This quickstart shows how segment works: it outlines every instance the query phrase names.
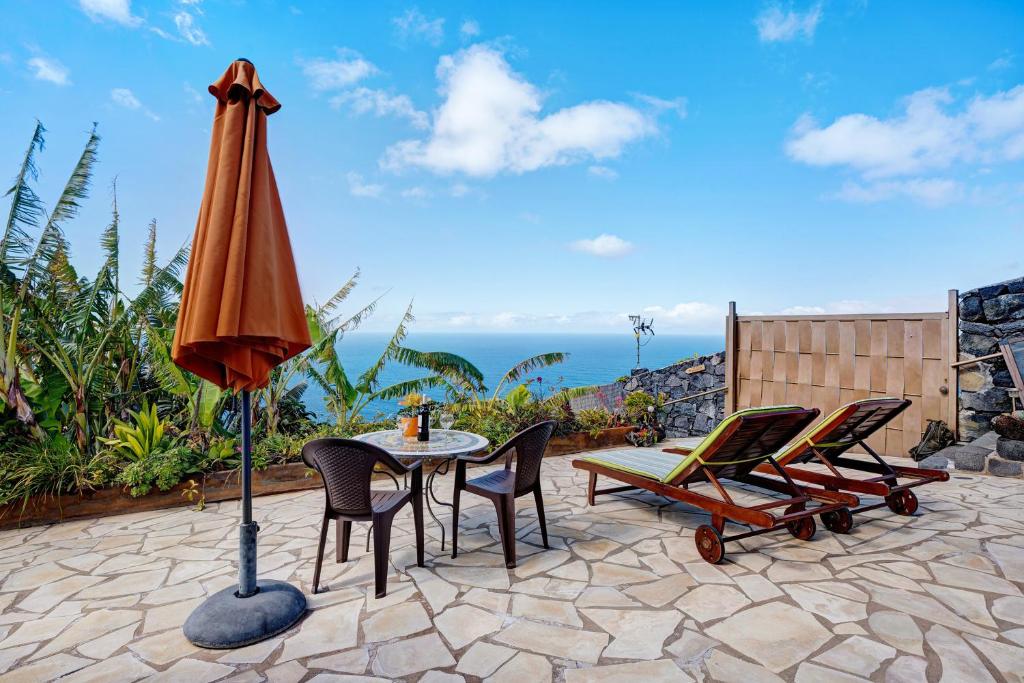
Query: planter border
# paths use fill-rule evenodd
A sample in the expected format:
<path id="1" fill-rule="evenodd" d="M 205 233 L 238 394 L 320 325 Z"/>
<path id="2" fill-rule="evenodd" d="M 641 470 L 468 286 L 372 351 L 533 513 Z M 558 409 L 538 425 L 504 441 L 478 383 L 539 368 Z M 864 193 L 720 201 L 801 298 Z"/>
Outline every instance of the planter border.
<path id="1" fill-rule="evenodd" d="M 0 506 L 0 531 L 74 520 L 195 505 L 195 501 L 186 500 L 183 493 L 190 488 L 189 480 L 196 482 L 205 504 L 240 499 L 241 489 L 237 470 L 203 474 L 184 480 L 167 491 L 154 491 L 139 497 L 132 497 L 120 487 L 105 488 L 74 495 L 30 497 L 24 508 L 21 501 Z M 267 467 L 253 472 L 253 497 L 322 488 L 320 475 L 310 471 L 302 461 Z M 582 451 L 625 445 L 625 436 L 633 427 L 615 427 L 596 433 L 578 432 L 551 438 L 544 457 L 550 457 Z"/>

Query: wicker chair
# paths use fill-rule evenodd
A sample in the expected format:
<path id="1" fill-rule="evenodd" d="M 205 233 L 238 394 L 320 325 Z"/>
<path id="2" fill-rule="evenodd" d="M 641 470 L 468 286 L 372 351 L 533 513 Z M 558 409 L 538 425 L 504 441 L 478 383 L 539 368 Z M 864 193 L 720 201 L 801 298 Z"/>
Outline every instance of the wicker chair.
<path id="1" fill-rule="evenodd" d="M 336 562 L 347 562 L 352 522 L 371 521 L 373 526 L 375 578 L 375 593 L 378 598 L 385 597 L 389 559 L 391 528 L 394 517 L 405 504 L 411 502 L 414 518 L 418 567 L 424 566 L 424 546 L 421 461 L 406 467 L 387 452 L 373 445 L 353 440 L 337 438 L 325 438 L 312 441 L 303 446 L 302 456 L 305 463 L 318 471 L 324 482 L 326 501 L 313 580 L 313 592 L 317 594 L 329 523 L 333 519 L 336 523 Z M 411 473 L 411 488 L 393 491 L 371 490 L 372 473 L 379 463 L 397 474 Z"/>
<path id="2" fill-rule="evenodd" d="M 458 458 L 454 488 L 453 515 L 452 558 L 457 557 L 458 526 L 460 495 L 463 490 L 491 499 L 496 508 L 506 568 L 516 568 L 515 527 L 515 499 L 531 492 L 534 496 L 544 548 L 549 548 L 539 474 L 543 456 L 556 424 L 554 421 L 546 421 L 528 428 L 515 435 L 491 454 L 477 457 L 463 456 Z M 504 469 L 467 481 L 466 476 L 467 463 L 490 464 L 502 456 L 506 457 Z M 513 453 L 516 459 L 516 469 L 511 470 Z"/>

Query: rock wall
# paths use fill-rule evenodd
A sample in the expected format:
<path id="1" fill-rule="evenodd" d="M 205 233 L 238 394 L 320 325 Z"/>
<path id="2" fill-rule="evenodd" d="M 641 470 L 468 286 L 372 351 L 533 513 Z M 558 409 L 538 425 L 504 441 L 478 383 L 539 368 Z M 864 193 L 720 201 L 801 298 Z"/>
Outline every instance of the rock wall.
<path id="1" fill-rule="evenodd" d="M 984 356 L 998 351 L 997 341 L 1003 338 L 1024 334 L 1024 277 L 964 292 L 959 297 L 959 360 Z M 1007 392 L 1013 387 L 1011 376 L 1002 357 L 962 367 L 959 373 L 959 399 L 961 440 L 972 440 L 990 431 L 992 418 L 1011 409 L 1011 402 Z"/>
<path id="2" fill-rule="evenodd" d="M 724 352 L 693 358 L 654 371 L 643 369 L 634 370 L 629 378 L 619 383 L 626 393 L 643 389 L 653 395 L 659 392 L 666 394 L 669 400 L 695 394 L 725 385 L 725 356 Z M 709 433 L 724 418 L 725 392 L 716 392 L 692 400 L 670 405 L 663 419 L 669 437 L 701 436 Z"/>

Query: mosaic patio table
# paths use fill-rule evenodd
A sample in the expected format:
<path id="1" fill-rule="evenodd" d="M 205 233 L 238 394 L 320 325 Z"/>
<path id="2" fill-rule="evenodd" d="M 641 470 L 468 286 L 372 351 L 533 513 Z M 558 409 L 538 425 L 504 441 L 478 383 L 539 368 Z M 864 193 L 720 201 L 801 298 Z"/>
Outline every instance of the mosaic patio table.
<path id="1" fill-rule="evenodd" d="M 441 529 L 441 550 L 445 548 L 445 527 L 432 509 L 431 499 L 435 505 L 453 507 L 453 504 L 439 500 L 433 488 L 434 479 L 439 474 L 443 476 L 448 473 L 452 461 L 463 455 L 471 455 L 487 449 L 489 441 L 486 437 L 473 433 L 455 430 L 431 429 L 429 441 L 419 441 L 414 437 L 405 437 L 401 431 L 395 430 L 373 432 L 355 436 L 354 438 L 381 448 L 400 460 L 440 460 L 427 475 L 425 497 L 429 514 Z"/>

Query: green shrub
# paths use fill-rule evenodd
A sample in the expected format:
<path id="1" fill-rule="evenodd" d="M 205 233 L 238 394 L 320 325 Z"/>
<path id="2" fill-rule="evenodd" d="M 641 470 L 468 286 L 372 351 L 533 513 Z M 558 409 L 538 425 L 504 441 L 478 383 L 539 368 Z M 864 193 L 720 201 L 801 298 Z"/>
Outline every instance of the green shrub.
<path id="1" fill-rule="evenodd" d="M 623 404 L 624 416 L 628 422 L 638 425 L 647 424 L 655 419 L 657 412 L 667 398 L 663 392 L 656 398 L 645 391 L 639 390 L 631 393 L 627 396 Z"/>
<path id="2" fill-rule="evenodd" d="M 0 453 L 0 504 L 6 504 L 20 499 L 26 501 L 28 497 L 36 495 L 49 496 L 77 493 L 98 486 L 105 478 L 102 458 L 83 454 L 71 441 L 59 434 L 40 441 L 29 441 L 8 452 Z"/>
<path id="3" fill-rule="evenodd" d="M 578 431 L 587 432 L 594 435 L 603 430 L 617 425 L 617 420 L 615 416 L 606 410 L 598 408 L 593 409 L 585 409 L 581 410 L 576 413 L 576 419 L 578 426 Z"/>
<path id="4" fill-rule="evenodd" d="M 131 496 L 138 497 L 149 493 L 155 485 L 160 491 L 167 491 L 183 480 L 186 475 L 200 472 L 200 457 L 187 447 L 177 447 L 164 451 L 154 452 L 125 466 L 117 477 L 117 482 L 125 486 Z"/>

